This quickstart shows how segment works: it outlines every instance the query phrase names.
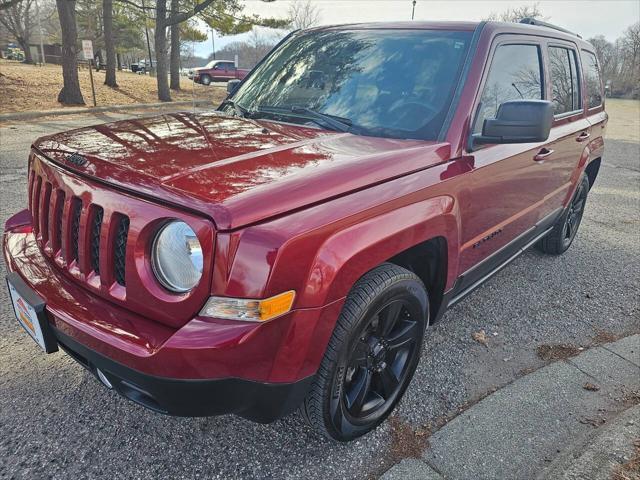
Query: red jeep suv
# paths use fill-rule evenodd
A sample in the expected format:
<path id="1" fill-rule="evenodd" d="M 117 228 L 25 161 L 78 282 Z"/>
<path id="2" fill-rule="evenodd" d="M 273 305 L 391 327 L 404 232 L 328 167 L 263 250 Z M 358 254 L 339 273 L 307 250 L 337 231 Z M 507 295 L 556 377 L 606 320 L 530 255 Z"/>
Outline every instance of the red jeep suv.
<path id="1" fill-rule="evenodd" d="M 576 236 L 590 188 L 598 175 L 607 118 L 594 48 L 577 36 L 547 24 L 421 22 L 345 25 L 290 33 L 235 89 L 217 110 L 202 114 L 178 113 L 83 128 L 37 139 L 29 157 L 29 208 L 10 218 L 5 226 L 4 246 L 9 288 L 19 322 L 47 353 L 62 348 L 109 388 L 162 414 L 193 416 L 233 413 L 260 422 L 270 422 L 298 408 L 319 433 L 340 441 L 352 440 L 380 425 L 400 400 L 416 369 L 427 325 L 532 245 L 554 256 L 567 250 Z"/>

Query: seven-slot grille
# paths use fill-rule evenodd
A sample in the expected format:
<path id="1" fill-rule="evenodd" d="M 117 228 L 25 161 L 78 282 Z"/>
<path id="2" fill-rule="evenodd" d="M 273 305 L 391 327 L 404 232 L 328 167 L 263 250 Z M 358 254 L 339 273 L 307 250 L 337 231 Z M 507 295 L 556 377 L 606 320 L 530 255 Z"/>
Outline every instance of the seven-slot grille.
<path id="1" fill-rule="evenodd" d="M 103 256 L 111 263 L 113 281 L 125 287 L 126 277 L 126 250 L 129 226 L 129 219 L 125 214 L 113 213 L 108 220 L 113 225 L 105 225 L 104 208 L 95 204 L 83 205 L 82 199 L 76 196 L 66 194 L 64 190 L 53 186 L 46 178 L 32 171 L 29 180 L 29 200 L 35 234 L 44 252 L 55 259 L 58 264 L 68 268 L 75 267 L 86 277 L 92 272 L 96 275 L 101 275 L 101 265 L 104 265 Z M 82 233 L 81 224 L 83 208 L 88 211 L 87 224 Z M 104 242 L 103 231 L 114 231 L 114 235 L 107 235 L 108 241 Z M 80 258 L 83 254 L 87 258 Z"/>

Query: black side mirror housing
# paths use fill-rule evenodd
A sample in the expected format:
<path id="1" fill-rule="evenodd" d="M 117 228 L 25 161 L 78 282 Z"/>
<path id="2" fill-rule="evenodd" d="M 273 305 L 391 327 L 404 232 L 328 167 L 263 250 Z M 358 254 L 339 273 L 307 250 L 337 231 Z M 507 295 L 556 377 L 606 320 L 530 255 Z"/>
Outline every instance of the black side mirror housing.
<path id="1" fill-rule="evenodd" d="M 495 118 L 484 120 L 482 134 L 475 134 L 471 136 L 472 144 L 496 144 L 519 143 L 529 143 L 542 142 L 548 139 L 554 115 L 552 102 L 540 100 L 517 100 L 502 103 L 499 107 Z"/>
<path id="2" fill-rule="evenodd" d="M 237 89 L 240 83 L 240 79 L 232 79 L 227 82 L 227 93 L 230 95 L 234 93 Z"/>

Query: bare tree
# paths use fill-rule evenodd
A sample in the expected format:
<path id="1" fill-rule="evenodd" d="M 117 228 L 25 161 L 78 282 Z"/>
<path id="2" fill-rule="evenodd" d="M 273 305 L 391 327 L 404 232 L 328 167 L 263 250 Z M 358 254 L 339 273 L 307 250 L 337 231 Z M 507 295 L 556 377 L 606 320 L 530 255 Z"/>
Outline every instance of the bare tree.
<path id="1" fill-rule="evenodd" d="M 103 0 L 103 21 L 104 39 L 106 54 L 106 61 L 105 80 L 104 84 L 111 87 L 117 87 L 116 76 L 116 57 L 115 42 L 113 32 L 113 0 Z"/>
<path id="2" fill-rule="evenodd" d="M 77 30 L 75 8 L 76 4 L 76 0 L 56 0 L 56 2 L 61 29 L 62 43 L 62 53 L 63 87 L 58 96 L 58 102 L 65 104 L 69 104 L 84 105 L 85 103 L 80 88 L 78 76 L 78 67 L 76 54 Z"/>
<path id="3" fill-rule="evenodd" d="M 517 23 L 524 18 L 536 18 L 542 20 L 548 19 L 548 17 L 544 17 L 538 2 L 533 4 L 517 7 L 510 7 L 499 13 L 493 12 L 484 20 L 491 21 L 497 21 Z"/>
<path id="4" fill-rule="evenodd" d="M 588 40 L 593 46 L 600 65 L 601 72 L 603 79 L 605 85 L 612 82 L 617 77 L 620 61 L 617 49 L 615 45 L 607 40 L 603 35 L 599 35 Z"/>
<path id="5" fill-rule="evenodd" d="M 180 76 L 179 72 L 180 66 L 180 24 L 176 23 L 170 26 L 171 43 L 170 56 L 170 88 L 177 91 L 180 90 Z M 171 15 L 173 16 L 177 14 L 179 10 L 179 0 L 171 0 Z"/>
<path id="6" fill-rule="evenodd" d="M 8 1 L 0 2 L 0 11 L 3 10 L 7 9 L 14 6 L 23 1 L 24 0 L 6 0 Z"/>
<path id="7" fill-rule="evenodd" d="M 33 20 L 31 15 L 34 4 L 34 0 L 21 0 L 21 1 L 7 7 L 3 7 L 0 11 L 0 22 L 15 39 L 20 46 L 24 50 L 25 56 L 25 62 L 30 64 L 34 62 L 29 47 Z"/>
<path id="8" fill-rule="evenodd" d="M 291 27 L 295 29 L 305 29 L 319 24 L 321 17 L 321 13 L 319 7 L 310 0 L 296 0 L 289 6 L 288 15 Z"/>

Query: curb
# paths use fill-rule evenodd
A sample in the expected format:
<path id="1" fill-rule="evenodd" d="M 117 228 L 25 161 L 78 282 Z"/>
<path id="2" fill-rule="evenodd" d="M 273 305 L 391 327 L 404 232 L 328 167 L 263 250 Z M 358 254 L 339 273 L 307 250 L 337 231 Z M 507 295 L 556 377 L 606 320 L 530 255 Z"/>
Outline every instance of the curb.
<path id="1" fill-rule="evenodd" d="M 0 114 L 0 121 L 15 120 L 24 120 L 41 117 L 60 116 L 78 114 L 88 114 L 100 112 L 119 111 L 160 108 L 167 107 L 172 108 L 177 107 L 204 106 L 212 106 L 213 102 L 209 100 L 196 100 L 194 101 L 162 102 L 154 103 L 117 105 L 94 107 L 80 107 L 51 110 L 18 112 L 4 114 Z"/>
<path id="2" fill-rule="evenodd" d="M 640 440 L 640 404 L 628 409 L 609 424 L 597 430 L 595 435 L 588 438 L 586 444 L 579 443 L 578 449 L 571 449 L 551 464 L 551 465 L 540 479 L 559 480 L 608 479 L 615 478 L 611 474 L 615 468 L 631 459 L 634 453 L 634 441 Z"/>
<path id="3" fill-rule="evenodd" d="M 538 479 L 558 478 L 553 468 L 566 456 L 575 457 L 588 451 L 588 447 L 603 425 L 616 425 L 615 418 L 638 402 L 633 400 L 640 389 L 640 333 L 614 342 L 591 348 L 574 357 L 552 363 L 518 379 L 486 397 L 450 421 L 427 439 L 429 445 L 420 458 L 406 460 L 392 467 L 381 476 L 382 480 L 430 480 L 444 478 L 451 480 L 462 480 L 483 478 Z M 624 434 L 615 430 L 608 436 Z M 594 459 L 593 470 L 599 467 Z"/>

